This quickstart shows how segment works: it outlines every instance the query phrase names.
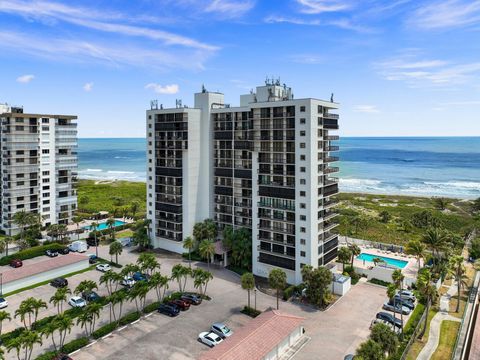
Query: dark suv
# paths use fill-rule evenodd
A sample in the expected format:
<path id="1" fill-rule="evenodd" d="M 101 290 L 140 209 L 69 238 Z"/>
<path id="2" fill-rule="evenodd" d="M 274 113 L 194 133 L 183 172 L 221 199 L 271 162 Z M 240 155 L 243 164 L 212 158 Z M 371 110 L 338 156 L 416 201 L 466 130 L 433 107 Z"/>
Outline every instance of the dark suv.
<path id="1" fill-rule="evenodd" d="M 158 310 L 159 313 L 162 313 L 168 315 L 172 317 L 176 316 L 179 314 L 180 310 L 175 306 L 164 304 L 160 304 Z"/>
<path id="2" fill-rule="evenodd" d="M 93 291 L 89 291 L 91 292 L 82 292 L 82 298 L 86 300 L 88 302 L 95 302 L 100 300 L 101 299 L 99 295 L 95 292 Z"/>
<path id="3" fill-rule="evenodd" d="M 399 319 L 394 318 L 394 316 L 388 313 L 384 312 L 380 312 L 376 314 L 376 318 L 379 319 L 386 321 L 391 324 L 396 326 L 397 327 L 402 328 L 403 326 L 402 321 Z"/>
<path id="4" fill-rule="evenodd" d="M 198 305 L 202 303 L 202 298 L 194 294 L 185 294 L 181 296 L 181 300 L 183 300 L 189 303 L 194 305 Z"/>
<path id="5" fill-rule="evenodd" d="M 68 285 L 68 281 L 64 278 L 59 278 L 61 277 L 53 279 L 50 283 L 50 285 L 56 288 L 66 287 Z"/>

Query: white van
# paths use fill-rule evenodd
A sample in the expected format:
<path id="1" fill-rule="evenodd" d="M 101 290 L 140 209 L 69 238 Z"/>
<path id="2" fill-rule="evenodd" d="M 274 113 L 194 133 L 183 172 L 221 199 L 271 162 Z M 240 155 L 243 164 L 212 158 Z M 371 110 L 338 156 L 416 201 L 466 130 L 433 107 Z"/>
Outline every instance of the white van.
<path id="1" fill-rule="evenodd" d="M 88 247 L 85 241 L 73 241 L 69 246 L 69 250 L 73 252 L 77 252 L 81 253 L 86 252 Z"/>

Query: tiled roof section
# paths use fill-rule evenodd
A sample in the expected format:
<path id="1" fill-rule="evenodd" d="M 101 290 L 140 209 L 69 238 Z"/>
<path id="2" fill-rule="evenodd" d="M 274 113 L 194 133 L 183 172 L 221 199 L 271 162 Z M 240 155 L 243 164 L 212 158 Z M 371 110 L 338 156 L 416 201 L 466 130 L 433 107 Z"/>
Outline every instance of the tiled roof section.
<path id="1" fill-rule="evenodd" d="M 199 360 L 256 360 L 261 359 L 265 356 L 281 342 L 285 339 L 303 322 L 304 318 L 291 315 L 274 310 L 268 310 L 260 315 L 238 330 L 230 337 L 201 356 Z"/>
<path id="2" fill-rule="evenodd" d="M 25 264 L 19 268 L 13 268 L 3 271 L 3 284 L 13 281 L 28 277 L 35 274 L 58 268 L 79 262 L 84 261 L 88 261 L 88 257 L 84 255 L 70 253 L 66 255 L 58 255 L 57 257 L 45 260 L 37 263 L 29 264 Z"/>

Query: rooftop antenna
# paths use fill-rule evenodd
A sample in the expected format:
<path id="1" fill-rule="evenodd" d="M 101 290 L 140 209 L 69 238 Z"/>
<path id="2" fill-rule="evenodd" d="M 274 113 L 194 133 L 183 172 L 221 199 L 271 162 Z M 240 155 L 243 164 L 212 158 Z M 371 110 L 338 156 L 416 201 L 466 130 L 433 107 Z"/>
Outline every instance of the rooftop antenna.
<path id="1" fill-rule="evenodd" d="M 330 103 L 331 101 L 333 104 L 334 100 L 334 93 L 331 93 Z"/>
<path id="2" fill-rule="evenodd" d="M 160 109 L 163 110 L 163 104 L 160 104 Z"/>
<path id="3" fill-rule="evenodd" d="M 265 85 L 269 85 L 269 81 L 268 76 L 266 76 L 265 83 Z"/>
<path id="4" fill-rule="evenodd" d="M 176 108 L 181 108 L 182 106 L 182 100 L 180 99 L 176 99 Z"/>
<path id="5" fill-rule="evenodd" d="M 150 102 L 151 110 L 158 110 L 158 100 L 151 100 Z"/>
<path id="6" fill-rule="evenodd" d="M 203 83 L 202 85 L 202 93 L 206 93 L 207 91 Z"/>

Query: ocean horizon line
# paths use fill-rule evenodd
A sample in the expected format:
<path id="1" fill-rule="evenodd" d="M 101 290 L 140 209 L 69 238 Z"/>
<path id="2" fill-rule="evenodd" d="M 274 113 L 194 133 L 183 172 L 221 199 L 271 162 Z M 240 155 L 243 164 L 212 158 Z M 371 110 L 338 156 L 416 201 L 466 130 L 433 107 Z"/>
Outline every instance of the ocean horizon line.
<path id="1" fill-rule="evenodd" d="M 411 139 L 418 139 L 441 138 L 480 138 L 480 135 L 456 135 L 452 136 L 440 135 L 403 135 L 399 136 L 391 135 L 370 135 L 360 136 L 344 135 L 340 135 L 340 138 L 349 139 L 373 139 L 377 138 L 384 139 L 396 139 L 400 138 Z M 117 139 L 141 139 L 146 140 L 146 137 L 78 137 L 79 139 L 94 140 Z"/>

